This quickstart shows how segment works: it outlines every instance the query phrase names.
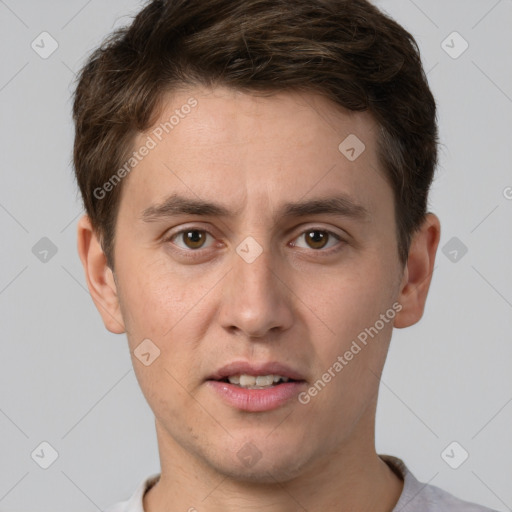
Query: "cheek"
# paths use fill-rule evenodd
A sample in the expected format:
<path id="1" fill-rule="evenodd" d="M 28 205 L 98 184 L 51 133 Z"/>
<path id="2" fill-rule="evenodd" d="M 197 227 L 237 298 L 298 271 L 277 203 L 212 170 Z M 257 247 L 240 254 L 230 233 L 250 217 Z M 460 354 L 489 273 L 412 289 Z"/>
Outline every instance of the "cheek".
<path id="1" fill-rule="evenodd" d="M 308 298 L 303 301 L 310 306 L 317 318 L 321 320 L 325 326 L 325 332 L 340 342 L 336 344 L 336 349 L 340 349 L 366 329 L 374 325 L 379 319 L 392 305 L 396 293 L 392 275 L 376 265 L 367 265 L 364 269 L 348 268 L 340 269 L 338 273 L 327 276 L 319 281 L 315 281 L 317 285 L 314 292 L 307 292 L 311 287 L 305 281 L 301 284 L 301 295 Z"/>
<path id="2" fill-rule="evenodd" d="M 203 344 L 211 321 L 212 311 L 215 311 L 215 300 L 221 300 L 215 287 L 225 272 L 210 269 L 200 274 L 191 266 L 177 272 L 175 267 L 171 267 L 167 258 L 163 257 L 143 265 L 140 261 L 124 268 L 121 287 L 122 293 L 123 312 L 133 364 L 140 384 L 149 402 L 156 405 L 159 395 L 152 398 L 148 395 L 161 388 L 172 390 L 171 394 L 178 401 L 182 387 L 191 381 L 190 369 L 199 371 L 205 356 Z M 138 362 L 135 352 L 142 341 L 148 339 L 157 347 L 158 356 L 149 368 Z M 212 302 L 214 296 L 218 297 Z"/>
<path id="3" fill-rule="evenodd" d="M 333 421 L 339 422 L 349 428 L 355 418 L 378 391 L 378 379 L 385 361 L 391 335 L 394 317 L 397 312 L 393 309 L 394 297 L 394 275 L 374 261 L 360 269 L 353 268 L 323 281 L 324 287 L 321 293 L 310 295 L 308 301 L 315 306 L 312 321 L 319 325 L 316 315 L 328 326 L 329 330 L 322 328 L 326 335 L 319 336 L 314 334 L 314 325 L 312 329 L 312 341 L 315 354 L 315 378 L 328 382 L 326 391 L 319 392 L 312 405 L 319 415 L 323 409 L 332 410 Z M 323 388 L 321 382 L 318 387 Z"/>
<path id="4" fill-rule="evenodd" d="M 147 337 L 153 339 L 162 341 L 168 339 L 176 325 L 191 312 L 208 289 L 208 281 L 200 277 L 190 278 L 170 267 L 165 258 L 161 257 L 155 260 L 126 261 L 119 277 L 122 293 L 120 299 L 122 303 L 123 314 L 129 334 L 133 338 Z"/>
<path id="5" fill-rule="evenodd" d="M 189 398 L 185 390 L 188 381 L 190 369 L 194 367 L 197 356 L 196 332 L 200 329 L 201 297 L 205 295 L 208 285 L 204 279 L 190 279 L 175 272 L 163 257 L 152 261 L 135 260 L 126 262 L 125 266 L 119 269 L 119 276 L 122 307 L 134 370 L 141 389 L 151 407 L 155 413 L 165 410 L 169 417 L 178 417 L 183 415 L 184 405 Z M 143 340 L 151 340 L 149 351 L 154 359 L 147 367 L 138 357 Z M 187 326 L 193 329 L 188 331 Z"/>

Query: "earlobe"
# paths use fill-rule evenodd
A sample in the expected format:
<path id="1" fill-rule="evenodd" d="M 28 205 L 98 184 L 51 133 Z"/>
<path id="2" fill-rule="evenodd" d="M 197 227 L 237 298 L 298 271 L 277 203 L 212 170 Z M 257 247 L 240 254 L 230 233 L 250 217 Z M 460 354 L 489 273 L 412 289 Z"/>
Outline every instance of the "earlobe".
<path id="1" fill-rule="evenodd" d="M 410 326 L 418 322 L 423 314 L 427 296 L 431 281 L 435 260 L 436 253 L 440 238 L 440 222 L 436 215 L 429 213 L 418 231 L 414 235 L 410 247 L 409 254 L 401 285 L 398 301 L 402 306 L 401 311 L 395 317 L 395 327 L 402 328 Z"/>
<path id="2" fill-rule="evenodd" d="M 77 241 L 78 251 L 85 273 L 87 284 L 92 298 L 103 320 L 105 327 L 111 332 L 117 334 L 121 334 L 125 332 L 125 328 L 124 321 L 121 314 L 118 296 L 118 292 L 112 271 L 108 266 L 106 257 L 104 253 L 97 235 L 92 226 L 88 216 L 84 215 L 78 222 L 77 231 Z"/>

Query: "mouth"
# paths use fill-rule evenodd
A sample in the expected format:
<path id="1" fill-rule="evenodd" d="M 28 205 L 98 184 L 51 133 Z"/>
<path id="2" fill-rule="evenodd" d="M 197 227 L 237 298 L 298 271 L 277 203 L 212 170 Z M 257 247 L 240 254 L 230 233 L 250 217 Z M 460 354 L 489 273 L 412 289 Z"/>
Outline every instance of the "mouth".
<path id="1" fill-rule="evenodd" d="M 207 379 L 227 383 L 244 388 L 251 389 L 264 389 L 290 382 L 305 382 L 305 377 L 301 372 L 279 362 L 253 363 L 246 361 L 234 361 L 220 368 Z"/>
<path id="2" fill-rule="evenodd" d="M 284 376 L 271 374 L 267 375 L 257 375 L 259 376 L 244 374 L 232 375 L 219 380 L 218 382 L 223 382 L 247 389 L 266 389 L 277 386 L 284 383 L 291 382 L 299 382 Z"/>
<path id="3" fill-rule="evenodd" d="M 282 406 L 296 396 L 306 385 L 306 381 L 302 373 L 280 363 L 272 363 L 256 364 L 243 361 L 228 364 L 206 379 L 206 383 L 225 403 L 237 409 L 250 412 L 260 412 L 272 410 Z"/>

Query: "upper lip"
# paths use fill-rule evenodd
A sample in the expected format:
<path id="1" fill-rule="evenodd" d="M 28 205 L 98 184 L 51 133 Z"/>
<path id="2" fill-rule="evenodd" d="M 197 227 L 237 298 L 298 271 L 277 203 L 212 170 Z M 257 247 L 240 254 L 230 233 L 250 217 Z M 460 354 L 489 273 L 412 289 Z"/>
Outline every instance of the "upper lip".
<path id="1" fill-rule="evenodd" d="M 270 362 L 262 363 L 243 361 L 234 361 L 222 366 L 206 380 L 221 380 L 228 377 L 243 374 L 256 376 L 277 375 L 299 381 L 305 380 L 303 375 L 299 372 L 285 365 L 278 362 Z"/>

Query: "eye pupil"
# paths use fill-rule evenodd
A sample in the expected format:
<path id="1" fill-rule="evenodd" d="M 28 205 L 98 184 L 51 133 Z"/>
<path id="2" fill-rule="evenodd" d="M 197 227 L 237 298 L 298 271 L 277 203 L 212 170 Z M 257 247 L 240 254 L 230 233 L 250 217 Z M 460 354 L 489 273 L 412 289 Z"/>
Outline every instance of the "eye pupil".
<path id="1" fill-rule="evenodd" d="M 313 231 L 308 232 L 309 242 L 313 242 L 313 248 L 321 248 L 325 246 L 328 237 L 327 234 L 321 231 L 317 230 Z"/>

